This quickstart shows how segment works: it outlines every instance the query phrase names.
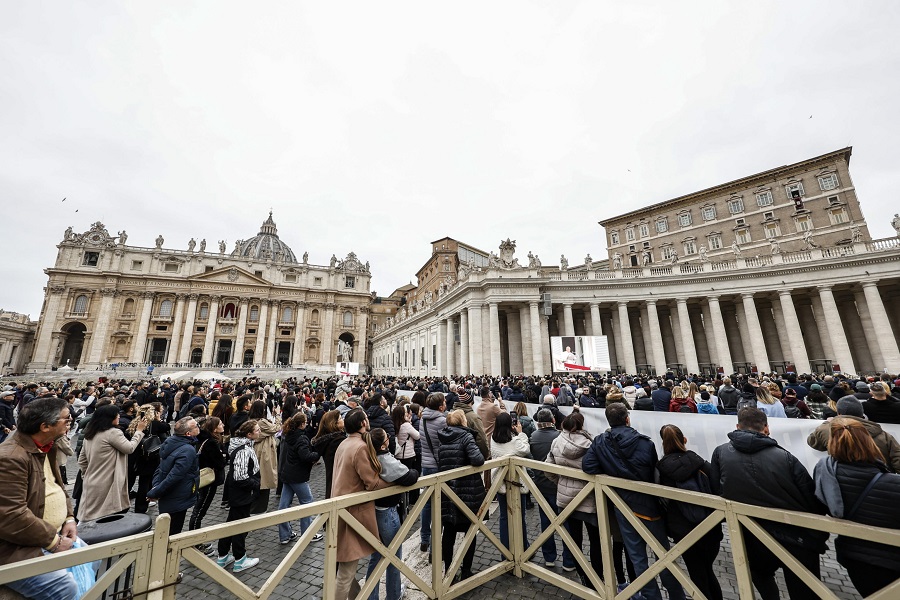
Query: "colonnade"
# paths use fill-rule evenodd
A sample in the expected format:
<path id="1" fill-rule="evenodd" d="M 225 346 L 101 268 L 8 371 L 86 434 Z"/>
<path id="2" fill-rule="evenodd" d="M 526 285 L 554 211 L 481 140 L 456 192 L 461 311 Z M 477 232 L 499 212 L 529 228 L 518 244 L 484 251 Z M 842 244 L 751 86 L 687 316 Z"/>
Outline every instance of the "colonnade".
<path id="1" fill-rule="evenodd" d="M 540 288 L 535 288 L 530 300 L 509 301 L 497 299 L 475 300 L 470 297 L 455 308 L 424 321 L 421 327 L 398 328 L 397 335 L 375 343 L 374 372 L 399 375 L 502 374 L 508 373 L 545 374 L 551 370 L 549 336 L 607 335 L 612 371 L 662 373 L 672 369 L 691 373 L 771 371 L 821 372 L 835 370 L 850 373 L 897 372 L 900 368 L 899 332 L 891 325 L 900 321 L 900 305 L 896 281 L 869 281 L 839 286 L 821 285 L 765 291 L 712 292 L 702 295 L 663 297 L 645 293 L 642 298 L 553 299 L 551 316 L 541 315 Z M 402 352 L 412 344 L 433 349 L 436 361 L 410 361 Z"/>

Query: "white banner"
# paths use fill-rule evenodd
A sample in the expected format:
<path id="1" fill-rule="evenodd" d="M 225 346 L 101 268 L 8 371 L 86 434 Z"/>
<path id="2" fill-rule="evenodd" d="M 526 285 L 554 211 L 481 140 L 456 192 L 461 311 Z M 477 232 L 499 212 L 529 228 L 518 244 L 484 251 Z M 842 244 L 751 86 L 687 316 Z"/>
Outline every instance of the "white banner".
<path id="1" fill-rule="evenodd" d="M 687 439 L 686 447 L 709 461 L 715 448 L 729 441 L 726 434 L 736 429 L 737 417 L 732 415 L 718 415 L 675 413 L 633 410 L 629 412 L 632 427 L 651 438 L 656 443 L 658 455 L 663 456 L 659 431 L 663 425 L 673 424 L 679 427 Z M 768 420 L 771 437 L 800 460 L 812 474 L 814 466 L 827 453 L 814 450 L 806 443 L 807 436 L 824 421 L 809 419 L 771 418 Z M 581 408 L 581 412 L 585 417 L 585 428 L 593 437 L 609 429 L 603 408 Z M 882 424 L 882 428 L 900 441 L 900 425 Z M 535 404 L 527 404 L 529 416 L 533 416 L 542 406 Z M 563 414 L 570 414 L 572 407 L 558 407 Z M 507 410 L 514 408 L 507 403 Z"/>

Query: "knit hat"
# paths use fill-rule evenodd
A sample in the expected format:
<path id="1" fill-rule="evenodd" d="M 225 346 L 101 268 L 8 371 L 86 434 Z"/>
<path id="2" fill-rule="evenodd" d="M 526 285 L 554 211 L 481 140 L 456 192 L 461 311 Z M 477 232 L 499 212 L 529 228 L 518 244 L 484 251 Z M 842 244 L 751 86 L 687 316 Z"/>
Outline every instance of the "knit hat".
<path id="1" fill-rule="evenodd" d="M 796 397 L 796 390 L 792 388 L 785 388 L 784 393 L 785 396 L 791 396 Z"/>
<path id="2" fill-rule="evenodd" d="M 844 415 L 860 417 L 865 417 L 862 405 L 857 397 L 850 395 L 841 398 L 837 403 L 837 411 L 838 415 Z"/>
<path id="3" fill-rule="evenodd" d="M 710 400 L 710 396 L 709 392 L 705 391 L 700 392 L 700 397 L 702 401 L 707 402 Z"/>
<path id="4" fill-rule="evenodd" d="M 869 388 L 868 384 L 864 381 L 858 381 L 856 384 L 856 390 L 860 392 L 868 392 Z"/>

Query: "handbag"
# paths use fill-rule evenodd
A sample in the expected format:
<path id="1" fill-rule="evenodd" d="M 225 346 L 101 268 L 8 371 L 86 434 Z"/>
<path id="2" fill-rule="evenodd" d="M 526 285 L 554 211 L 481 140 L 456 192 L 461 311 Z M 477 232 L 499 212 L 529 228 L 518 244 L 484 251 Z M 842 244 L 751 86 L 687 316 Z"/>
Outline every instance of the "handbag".
<path id="1" fill-rule="evenodd" d="M 203 488 L 208 486 L 215 482 L 216 476 L 214 469 L 210 467 L 204 467 L 200 469 L 200 479 L 199 488 Z"/>
<path id="2" fill-rule="evenodd" d="M 158 435 L 150 435 L 143 440 L 141 444 L 144 455 L 147 456 L 158 454 L 162 445 L 162 441 Z"/>

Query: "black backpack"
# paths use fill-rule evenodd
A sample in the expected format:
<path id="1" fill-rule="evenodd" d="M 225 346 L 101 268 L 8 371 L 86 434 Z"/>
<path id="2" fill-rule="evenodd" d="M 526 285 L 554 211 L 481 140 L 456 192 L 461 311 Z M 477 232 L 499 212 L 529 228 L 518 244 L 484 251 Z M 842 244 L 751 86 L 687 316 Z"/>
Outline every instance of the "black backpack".
<path id="1" fill-rule="evenodd" d="M 755 397 L 755 395 L 747 393 L 741 393 L 741 396 L 737 403 L 736 413 L 739 413 L 742 409 L 750 407 L 757 407 L 757 403 Z"/>
<path id="2" fill-rule="evenodd" d="M 801 418 L 802 414 L 800 408 L 795 404 L 790 404 L 784 403 L 784 407 L 785 413 L 788 418 Z"/>
<path id="3" fill-rule="evenodd" d="M 732 387 L 728 389 L 723 389 L 720 391 L 718 396 L 721 404 L 725 411 L 730 414 L 736 414 L 741 396 L 740 392 L 735 388 Z"/>

